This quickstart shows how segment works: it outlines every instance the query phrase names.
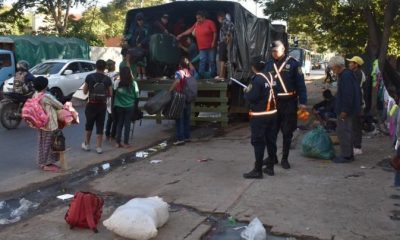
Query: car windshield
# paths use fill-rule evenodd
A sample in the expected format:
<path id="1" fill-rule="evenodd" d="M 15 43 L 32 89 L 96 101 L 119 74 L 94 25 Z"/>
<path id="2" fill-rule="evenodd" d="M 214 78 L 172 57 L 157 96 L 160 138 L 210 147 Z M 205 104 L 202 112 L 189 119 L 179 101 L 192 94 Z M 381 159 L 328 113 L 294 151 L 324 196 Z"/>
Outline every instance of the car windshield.
<path id="1" fill-rule="evenodd" d="M 56 74 L 62 69 L 65 64 L 66 63 L 58 62 L 46 62 L 48 63 L 43 63 L 36 66 L 31 70 L 31 73 L 34 75 L 39 75 Z"/>

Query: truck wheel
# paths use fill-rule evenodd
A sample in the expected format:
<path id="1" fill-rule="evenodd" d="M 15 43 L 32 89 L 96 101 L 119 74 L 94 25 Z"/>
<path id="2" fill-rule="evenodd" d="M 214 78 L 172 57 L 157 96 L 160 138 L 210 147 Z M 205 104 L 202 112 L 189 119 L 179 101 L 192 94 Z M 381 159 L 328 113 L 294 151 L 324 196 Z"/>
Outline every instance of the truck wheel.
<path id="1" fill-rule="evenodd" d="M 9 130 L 17 128 L 22 120 L 20 116 L 19 108 L 18 104 L 17 104 L 13 102 L 6 102 L 2 104 L 0 116 L 1 123 L 3 127 Z"/>
<path id="2" fill-rule="evenodd" d="M 50 93 L 58 100 L 63 103 L 64 103 L 64 96 L 62 92 L 59 88 L 52 88 L 51 90 L 50 88 Z"/>

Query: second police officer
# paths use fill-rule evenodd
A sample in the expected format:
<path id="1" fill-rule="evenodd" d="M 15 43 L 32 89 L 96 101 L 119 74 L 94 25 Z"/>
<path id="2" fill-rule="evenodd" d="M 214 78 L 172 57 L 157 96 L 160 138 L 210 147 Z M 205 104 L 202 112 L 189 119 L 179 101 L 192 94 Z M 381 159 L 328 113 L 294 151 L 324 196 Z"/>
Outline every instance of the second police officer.
<path id="1" fill-rule="evenodd" d="M 285 54 L 285 45 L 280 41 L 275 41 L 272 45 L 272 59 L 266 63 L 266 66 L 264 72 L 272 74 L 276 80 L 277 86 L 277 108 L 278 112 L 277 123 L 277 131 L 275 131 L 275 141 L 280 130 L 283 136 L 283 144 L 281 164 L 282 168 L 289 169 L 290 165 L 288 160 L 290 147 L 292 141 L 293 133 L 297 128 L 297 112 L 298 108 L 305 110 L 307 102 L 307 91 L 301 66 L 297 60 Z M 270 155 L 269 157 L 265 162 L 268 167 L 268 162 L 278 163 L 277 156 L 273 156 L 272 160 Z"/>
<path id="2" fill-rule="evenodd" d="M 262 72 L 265 67 L 265 62 L 261 61 L 261 57 L 252 58 L 252 70 L 255 74 L 249 85 L 244 91 L 245 92 L 244 97 L 249 102 L 250 110 L 249 114 L 251 131 L 251 144 L 254 146 L 255 162 L 253 170 L 247 173 L 243 174 L 243 178 L 262 178 L 263 176 L 262 170 L 265 147 L 267 145 L 268 157 L 273 158 L 276 154 L 277 150 L 276 143 L 276 124 L 277 112 L 274 88 L 275 84 L 273 76 L 269 73 L 265 74 Z M 264 171 L 267 175 L 274 175 L 274 163 L 269 162 Z"/>

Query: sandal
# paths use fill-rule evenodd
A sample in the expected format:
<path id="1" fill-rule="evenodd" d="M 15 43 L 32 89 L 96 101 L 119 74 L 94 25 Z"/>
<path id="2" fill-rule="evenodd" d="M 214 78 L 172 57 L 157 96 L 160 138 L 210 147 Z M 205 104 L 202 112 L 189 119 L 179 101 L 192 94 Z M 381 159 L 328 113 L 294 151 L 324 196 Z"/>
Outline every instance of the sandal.
<path id="1" fill-rule="evenodd" d="M 42 165 L 41 168 L 43 171 L 47 171 L 55 173 L 59 173 L 61 172 L 61 168 L 56 165 L 52 164 L 48 164 L 50 165 Z"/>

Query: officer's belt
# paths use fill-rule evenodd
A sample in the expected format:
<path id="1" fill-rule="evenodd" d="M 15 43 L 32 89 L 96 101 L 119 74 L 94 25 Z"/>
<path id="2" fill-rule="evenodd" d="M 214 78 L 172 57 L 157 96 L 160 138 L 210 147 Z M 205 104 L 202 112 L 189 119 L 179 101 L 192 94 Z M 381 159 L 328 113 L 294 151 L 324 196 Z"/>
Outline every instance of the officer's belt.
<path id="1" fill-rule="evenodd" d="M 249 115 L 251 117 L 267 116 L 273 115 L 277 113 L 277 111 L 275 108 L 274 110 L 259 112 L 251 112 L 250 110 Z"/>
<path id="2" fill-rule="evenodd" d="M 276 105 L 275 94 L 273 88 L 273 77 L 271 73 L 270 72 L 268 73 L 270 77 L 269 79 L 267 76 L 262 73 L 258 73 L 256 74 L 264 78 L 265 80 L 269 85 L 270 90 L 269 94 L 269 98 L 267 100 L 266 110 L 262 112 L 251 112 L 250 110 L 249 115 L 250 117 L 267 116 L 273 115 L 273 114 L 277 113 Z"/>
<path id="3" fill-rule="evenodd" d="M 296 91 L 294 91 L 292 92 L 278 93 L 278 95 L 277 93 L 278 97 L 293 97 L 297 96 L 297 95 Z"/>

